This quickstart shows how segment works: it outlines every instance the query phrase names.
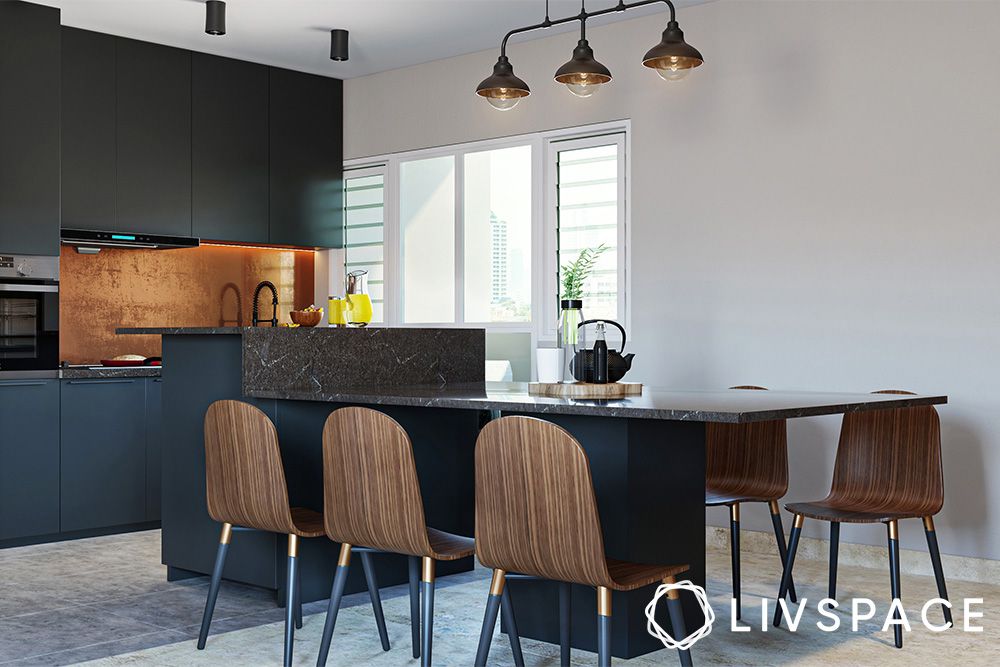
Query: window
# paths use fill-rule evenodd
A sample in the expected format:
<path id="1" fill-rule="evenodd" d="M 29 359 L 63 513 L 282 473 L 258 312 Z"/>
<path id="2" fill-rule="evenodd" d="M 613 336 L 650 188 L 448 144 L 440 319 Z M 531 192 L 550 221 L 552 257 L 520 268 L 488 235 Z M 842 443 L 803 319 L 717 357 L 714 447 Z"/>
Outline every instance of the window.
<path id="1" fill-rule="evenodd" d="M 384 168 L 370 168 L 346 171 L 344 180 L 345 196 L 345 272 L 367 269 L 369 278 L 368 284 L 373 306 L 373 323 L 385 322 L 384 229 L 385 179 Z"/>
<path id="2" fill-rule="evenodd" d="M 575 260 L 584 248 L 605 247 L 583 289 L 585 315 L 626 322 L 627 121 L 584 129 L 560 131 L 385 156 L 349 164 L 346 174 L 346 270 L 369 269 L 377 321 L 397 325 L 464 325 L 531 332 L 538 338 L 554 338 L 560 294 L 560 266 Z"/>

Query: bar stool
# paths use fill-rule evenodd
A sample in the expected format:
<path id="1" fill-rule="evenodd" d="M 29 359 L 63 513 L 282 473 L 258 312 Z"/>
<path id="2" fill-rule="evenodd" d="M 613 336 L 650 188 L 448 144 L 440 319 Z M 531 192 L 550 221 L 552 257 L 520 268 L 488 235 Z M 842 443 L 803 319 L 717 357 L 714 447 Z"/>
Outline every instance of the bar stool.
<path id="1" fill-rule="evenodd" d="M 610 559 L 605 555 L 601 528 L 587 455 L 573 436 L 555 424 L 531 417 L 509 416 L 490 421 L 482 430 L 476 444 L 476 553 L 482 565 L 494 569 L 475 664 L 479 667 L 485 666 L 508 571 L 545 579 L 597 587 L 598 661 L 602 667 L 611 665 L 610 631 L 612 591 L 629 591 L 653 584 L 674 582 L 674 577 L 688 569 L 688 565 L 646 565 Z M 678 591 L 668 593 L 668 608 L 676 636 L 686 636 Z M 681 664 L 690 664 L 690 651 L 680 651 Z"/>
<path id="2" fill-rule="evenodd" d="M 291 665 L 295 628 L 302 628 L 301 592 L 298 571 L 298 542 L 300 538 L 312 538 L 323 536 L 323 514 L 304 508 L 290 507 L 276 430 L 268 416 L 250 403 L 232 400 L 219 400 L 208 407 L 205 420 L 207 502 L 209 515 L 223 525 L 197 645 L 198 650 L 204 650 L 221 582 L 226 557 L 233 532 L 255 530 L 288 535 L 287 586 L 284 651 L 284 665 Z M 374 572 L 366 562 L 365 572 L 383 646 L 388 651 L 388 640 Z"/>
<path id="3" fill-rule="evenodd" d="M 910 518 L 922 518 L 940 599 L 948 599 L 933 517 L 943 507 L 943 474 L 941 456 L 940 423 L 937 411 L 930 406 L 847 413 L 843 419 L 830 493 L 822 500 L 787 504 L 786 509 L 795 514 L 778 599 L 783 598 L 789 584 L 804 517 L 831 522 L 830 571 L 829 597 L 835 600 L 839 523 L 885 523 L 887 527 L 891 592 L 894 601 L 900 599 L 898 520 Z M 894 643 L 897 648 L 902 648 L 902 627 L 894 625 Z M 953 622 L 950 608 L 942 603 L 944 619 L 951 626 Z M 780 625 L 782 612 L 779 604 L 774 612 L 773 625 Z M 886 390 L 874 393 L 912 395 L 908 391 Z"/>
<path id="4" fill-rule="evenodd" d="M 421 494 L 410 440 L 406 432 L 395 420 L 381 412 L 361 407 L 345 407 L 335 411 L 327 418 L 323 433 L 325 531 L 327 538 L 342 543 L 317 662 L 320 667 L 326 664 L 349 568 L 352 551 L 360 548 L 410 556 L 412 564 L 420 560 L 420 641 L 419 656 L 424 667 L 431 665 L 436 561 L 454 561 L 474 554 L 474 539 L 439 531 L 426 525 Z"/>
<path id="5" fill-rule="evenodd" d="M 707 423 L 706 431 L 706 506 L 728 506 L 730 511 L 732 584 L 733 597 L 736 601 L 736 619 L 741 618 L 740 528 L 740 508 L 742 503 L 761 502 L 768 504 L 781 564 L 786 560 L 786 544 L 778 501 L 787 493 L 788 477 L 786 420 L 734 424 L 726 423 Z M 761 386 L 745 385 L 729 388 L 739 390 L 767 390 Z M 794 583 L 790 580 L 788 593 L 792 602 L 797 602 Z"/>

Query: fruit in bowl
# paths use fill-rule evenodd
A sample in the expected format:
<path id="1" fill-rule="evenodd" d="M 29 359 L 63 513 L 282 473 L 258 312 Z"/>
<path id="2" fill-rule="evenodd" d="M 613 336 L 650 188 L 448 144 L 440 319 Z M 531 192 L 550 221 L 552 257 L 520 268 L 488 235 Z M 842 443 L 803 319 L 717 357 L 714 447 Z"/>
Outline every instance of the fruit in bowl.
<path id="1" fill-rule="evenodd" d="M 306 327 L 313 327 L 317 325 L 321 322 L 323 315 L 323 309 L 312 305 L 305 309 L 297 311 L 291 311 L 290 316 L 294 324 Z"/>

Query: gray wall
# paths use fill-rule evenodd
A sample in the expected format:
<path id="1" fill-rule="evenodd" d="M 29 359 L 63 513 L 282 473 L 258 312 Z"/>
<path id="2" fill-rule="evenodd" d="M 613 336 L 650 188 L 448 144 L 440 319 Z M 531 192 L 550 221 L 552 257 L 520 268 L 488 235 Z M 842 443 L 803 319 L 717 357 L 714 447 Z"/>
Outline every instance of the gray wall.
<path id="1" fill-rule="evenodd" d="M 345 82 L 345 155 L 354 157 L 624 118 L 632 119 L 632 318 L 637 356 L 633 378 L 660 387 L 706 388 L 753 382 L 775 388 L 864 391 L 890 387 L 950 394 L 951 404 L 942 408 L 947 502 L 938 523 L 944 552 L 1000 559 L 1000 487 L 986 480 L 1000 477 L 1000 354 L 997 251 L 1000 247 L 1000 93 L 998 85 L 1000 2 L 755 2 L 717 1 L 679 11 L 680 25 L 708 62 L 681 84 L 666 84 L 640 65 L 641 54 L 658 40 L 663 14 L 592 28 L 587 32 L 598 58 L 612 69 L 616 81 L 589 100 L 578 100 L 550 80 L 553 70 L 568 58 L 575 38 L 564 34 L 510 46 L 515 71 L 533 87 L 533 95 L 512 112 L 496 113 L 472 93 L 495 61 L 496 49 Z M 839 425 L 838 418 L 813 418 L 790 422 L 791 500 L 823 497 L 828 488 Z M 846 527 L 843 540 L 884 545 L 883 527 Z M 924 548 L 920 522 L 901 527 L 904 547 Z M 769 531 L 764 508 L 746 509 L 744 525 Z M 712 523 L 726 524 L 725 510 L 709 510 Z M 812 521 L 806 534 L 825 536 Z"/>

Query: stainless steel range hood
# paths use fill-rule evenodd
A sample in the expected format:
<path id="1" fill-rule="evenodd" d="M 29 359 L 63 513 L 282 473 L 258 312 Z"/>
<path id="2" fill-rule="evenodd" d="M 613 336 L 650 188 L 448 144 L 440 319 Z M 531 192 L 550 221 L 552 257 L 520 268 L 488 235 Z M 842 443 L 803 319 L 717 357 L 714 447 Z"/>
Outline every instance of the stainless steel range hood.
<path id="1" fill-rule="evenodd" d="M 68 229 L 61 229 L 61 243 L 66 245 L 76 246 L 78 251 L 82 253 L 96 253 L 103 247 L 145 249 L 158 249 L 189 248 L 198 247 L 200 243 L 199 239 L 193 237 L 173 236 L 103 231 Z"/>

